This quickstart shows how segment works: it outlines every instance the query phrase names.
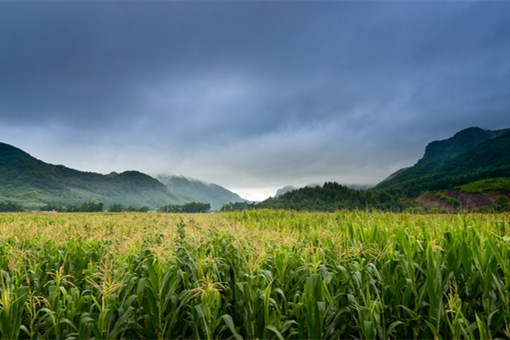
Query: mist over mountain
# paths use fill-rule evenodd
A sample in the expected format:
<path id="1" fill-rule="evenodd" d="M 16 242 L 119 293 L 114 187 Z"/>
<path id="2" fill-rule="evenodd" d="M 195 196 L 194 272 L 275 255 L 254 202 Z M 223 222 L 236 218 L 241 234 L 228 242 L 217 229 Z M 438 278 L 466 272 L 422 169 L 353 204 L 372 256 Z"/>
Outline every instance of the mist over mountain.
<path id="1" fill-rule="evenodd" d="M 182 176 L 168 175 L 160 175 L 156 178 L 166 186 L 167 190 L 180 199 L 184 201 L 189 201 L 206 202 L 210 204 L 212 210 L 218 210 L 227 203 L 240 202 L 246 201 L 238 195 L 218 185 L 207 183 L 194 179 Z"/>
<path id="2" fill-rule="evenodd" d="M 288 185 L 289 186 L 285 186 L 277 190 L 274 197 L 279 197 L 287 193 L 288 192 L 298 189 L 297 187 Z"/>

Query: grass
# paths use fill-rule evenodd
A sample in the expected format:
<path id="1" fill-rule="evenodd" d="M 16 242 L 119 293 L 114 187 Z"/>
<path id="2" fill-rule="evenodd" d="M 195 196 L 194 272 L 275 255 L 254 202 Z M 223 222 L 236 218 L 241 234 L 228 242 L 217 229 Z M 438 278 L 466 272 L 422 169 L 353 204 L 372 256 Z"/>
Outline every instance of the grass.
<path id="1" fill-rule="evenodd" d="M 510 192 L 510 178 L 492 178 L 478 181 L 463 185 L 459 187 L 462 191 L 470 193 L 481 193 L 493 190 L 506 191 Z"/>
<path id="2" fill-rule="evenodd" d="M 48 215 L 32 213 L 0 214 L 0 337 L 5 338 L 250 338 L 480 338 L 510 338 L 510 219 L 508 215 L 420 215 L 362 212 L 314 213 L 279 211 L 249 211 L 217 214 L 187 215 L 147 213 L 97 214 L 60 214 Z"/>

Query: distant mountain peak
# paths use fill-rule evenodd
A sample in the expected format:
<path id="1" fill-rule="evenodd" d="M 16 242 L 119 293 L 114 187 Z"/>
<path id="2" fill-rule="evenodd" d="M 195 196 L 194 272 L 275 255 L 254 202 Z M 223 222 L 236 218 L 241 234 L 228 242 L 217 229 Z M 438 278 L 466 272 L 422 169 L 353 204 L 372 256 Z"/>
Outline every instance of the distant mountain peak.
<path id="1" fill-rule="evenodd" d="M 470 136 L 474 134 L 487 133 L 491 131 L 489 130 L 485 130 L 479 127 L 468 127 L 454 134 L 454 135 L 452 138 L 464 136 Z"/>
<path id="2" fill-rule="evenodd" d="M 297 187 L 289 185 L 287 185 L 277 190 L 274 197 L 279 197 L 289 192 L 293 191 L 297 189 Z"/>

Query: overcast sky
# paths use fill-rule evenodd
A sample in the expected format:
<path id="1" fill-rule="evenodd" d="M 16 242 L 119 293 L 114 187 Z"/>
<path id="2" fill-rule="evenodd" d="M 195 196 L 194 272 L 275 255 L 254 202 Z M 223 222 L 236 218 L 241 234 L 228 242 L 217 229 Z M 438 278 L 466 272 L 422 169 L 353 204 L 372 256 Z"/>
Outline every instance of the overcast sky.
<path id="1" fill-rule="evenodd" d="M 472 126 L 493 129 L 510 127 L 510 2 L 352 2 L 263 1 L 125 2 L 0 2 L 0 141 L 12 144 L 45 161 L 84 170 L 105 173 L 134 169 L 154 175 L 163 173 L 183 175 L 222 185 L 249 199 L 263 199 L 285 185 L 302 185 L 332 181 L 348 184 L 375 184 L 401 167 L 412 165 L 421 157 L 428 141 L 447 138 L 457 131 Z"/>

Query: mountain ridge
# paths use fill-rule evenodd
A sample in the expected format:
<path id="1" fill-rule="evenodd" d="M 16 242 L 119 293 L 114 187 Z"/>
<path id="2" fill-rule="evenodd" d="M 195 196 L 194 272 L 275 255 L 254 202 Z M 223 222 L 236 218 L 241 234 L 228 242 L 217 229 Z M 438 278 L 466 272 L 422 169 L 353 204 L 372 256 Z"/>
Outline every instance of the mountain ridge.
<path id="1" fill-rule="evenodd" d="M 165 204 L 180 204 L 193 201 L 197 201 L 204 196 L 183 195 L 179 192 L 171 192 L 167 186 L 155 178 L 136 170 L 128 170 L 120 173 L 112 172 L 106 175 L 93 172 L 80 171 L 61 165 L 55 165 L 43 162 L 24 151 L 7 143 L 0 143 L 0 200 L 9 201 L 21 204 L 31 209 L 36 209 L 48 204 L 78 204 L 87 201 L 101 202 L 108 206 L 114 204 L 120 204 L 137 207 L 146 206 L 152 209 L 156 209 Z M 213 205 L 218 209 L 217 202 L 201 201 Z"/>

